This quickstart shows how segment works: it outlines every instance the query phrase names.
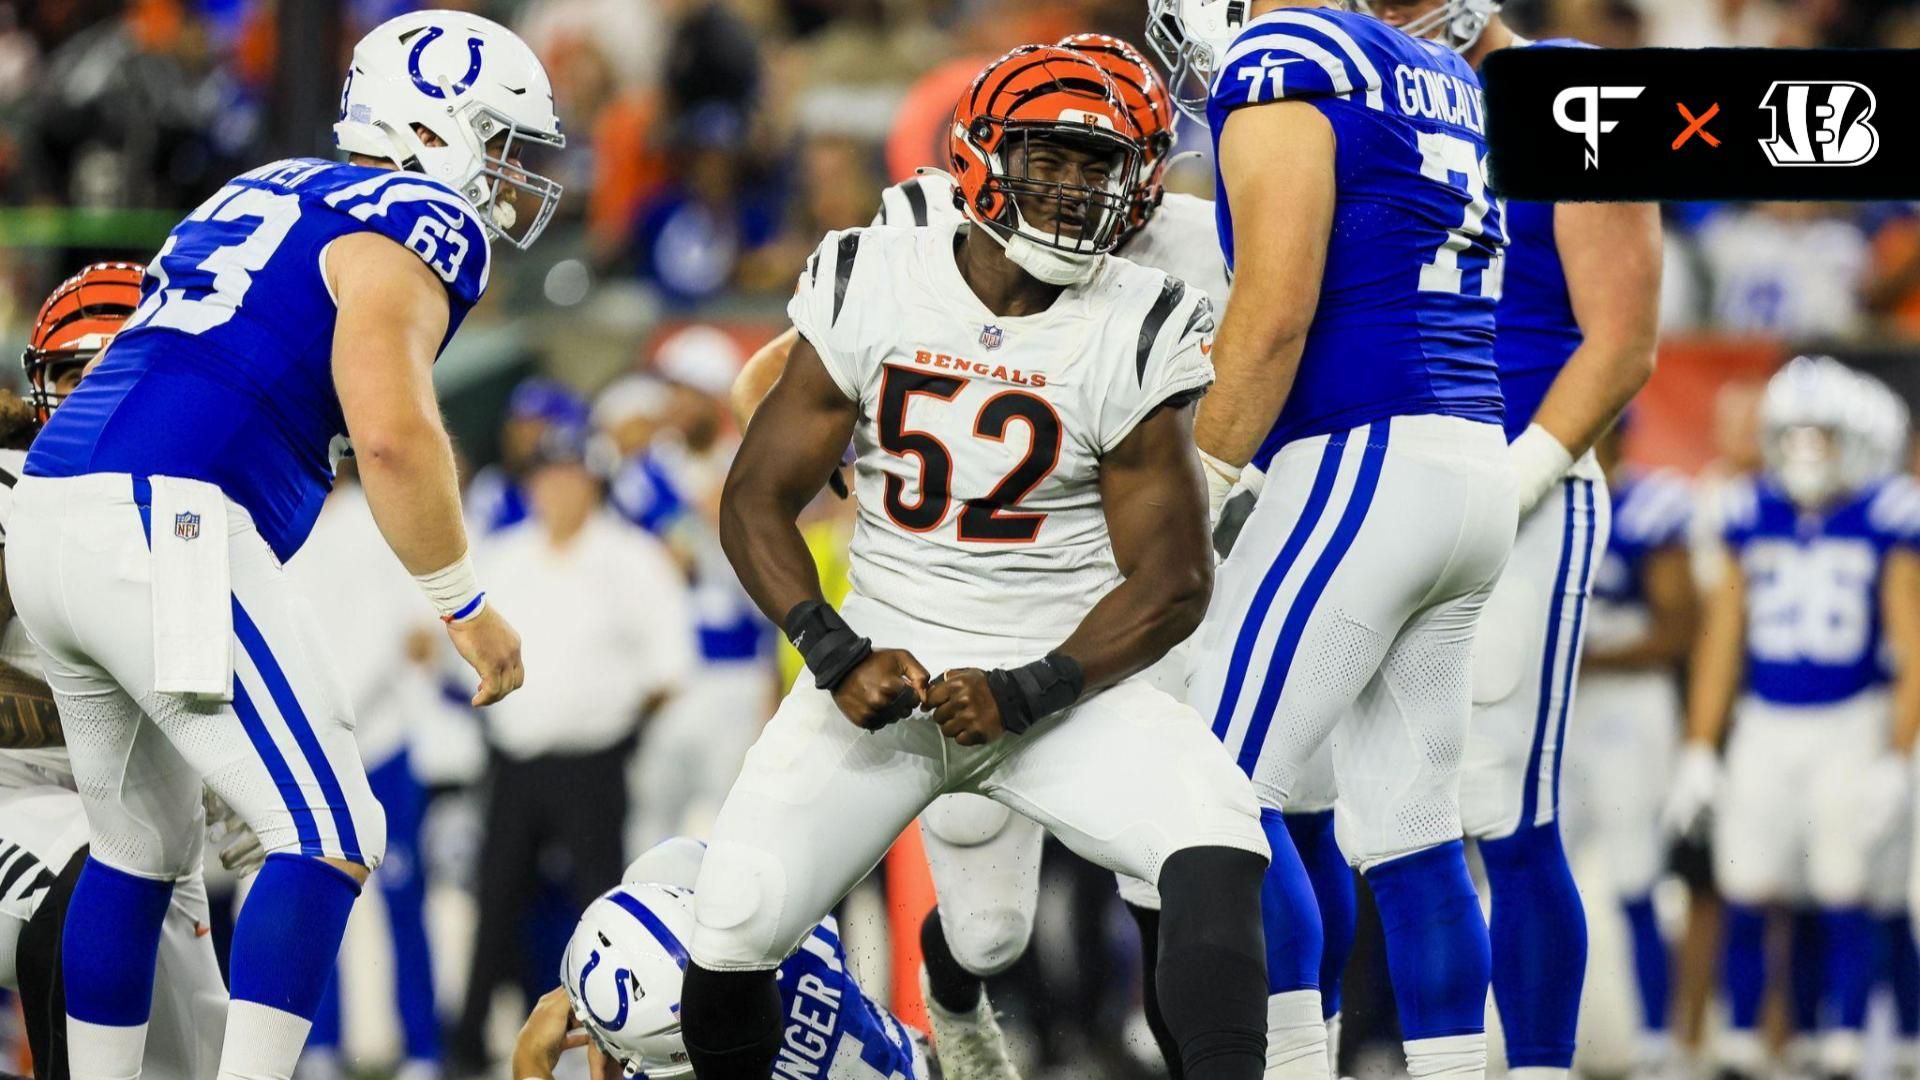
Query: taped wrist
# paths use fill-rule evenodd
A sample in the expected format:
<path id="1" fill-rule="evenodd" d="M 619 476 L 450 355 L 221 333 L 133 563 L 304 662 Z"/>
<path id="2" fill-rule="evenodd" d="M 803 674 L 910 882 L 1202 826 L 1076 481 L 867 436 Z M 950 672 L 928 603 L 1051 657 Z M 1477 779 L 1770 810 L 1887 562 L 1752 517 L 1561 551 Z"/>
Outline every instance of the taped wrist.
<path id="1" fill-rule="evenodd" d="M 1039 660 L 1017 668 L 988 671 L 987 682 L 999 709 L 1005 730 L 1014 734 L 1023 734 L 1035 723 L 1074 704 L 1084 691 L 1084 671 L 1076 660 L 1062 653 L 1054 652 Z"/>
<path id="2" fill-rule="evenodd" d="M 871 640 L 856 634 L 833 608 L 823 601 L 809 600 L 796 605 L 788 613 L 783 622 L 783 630 L 795 649 L 800 653 L 813 676 L 817 688 L 830 691 L 836 689 L 849 673 L 872 653 Z"/>

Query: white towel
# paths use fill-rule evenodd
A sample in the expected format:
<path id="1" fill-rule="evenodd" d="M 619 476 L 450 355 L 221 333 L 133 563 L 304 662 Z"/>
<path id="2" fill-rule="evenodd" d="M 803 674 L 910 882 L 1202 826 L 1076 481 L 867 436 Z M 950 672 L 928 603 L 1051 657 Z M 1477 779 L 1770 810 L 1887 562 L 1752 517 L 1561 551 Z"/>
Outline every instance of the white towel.
<path id="1" fill-rule="evenodd" d="M 232 699 L 233 669 L 233 637 L 226 495 L 216 486 L 206 482 L 156 475 L 152 477 L 151 532 L 152 592 L 156 692 L 203 696 L 224 702 Z"/>

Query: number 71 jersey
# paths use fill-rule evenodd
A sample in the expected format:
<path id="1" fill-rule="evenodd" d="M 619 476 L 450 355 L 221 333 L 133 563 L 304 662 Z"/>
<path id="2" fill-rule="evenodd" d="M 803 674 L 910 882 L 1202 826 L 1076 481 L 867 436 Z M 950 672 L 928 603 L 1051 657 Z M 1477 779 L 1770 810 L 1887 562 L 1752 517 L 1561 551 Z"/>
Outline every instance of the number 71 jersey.
<path id="1" fill-rule="evenodd" d="M 420 174 L 314 159 L 289 159 L 264 166 L 233 179 L 174 228 L 147 268 L 140 305 L 80 387 L 63 402 L 34 443 L 25 467 L 29 475 L 58 477 L 104 472 L 173 476 L 211 482 L 246 509 L 278 558 L 288 559 L 308 535 L 332 480 L 328 447 L 347 428 L 333 384 L 332 355 L 337 308 L 323 277 L 322 258 L 332 241 L 362 230 L 382 234 L 416 254 L 446 289 L 450 312 L 443 347 L 487 286 L 490 253 L 488 238 L 472 206 L 445 184 Z"/>
<path id="2" fill-rule="evenodd" d="M 1208 114 L 1217 152 L 1230 116 L 1240 110 L 1297 101 L 1323 114 L 1335 134 L 1335 204 L 1321 291 L 1294 385 L 1270 435 L 1253 460 L 1263 468 L 1285 443 L 1405 415 L 1446 415 L 1499 424 L 1503 403 L 1493 350 L 1496 308 L 1501 288 L 1502 214 L 1485 187 L 1484 107 L 1477 77 L 1461 57 L 1432 42 L 1413 38 L 1370 16 L 1324 9 L 1282 8 L 1252 20 L 1227 51 L 1210 92 Z M 1235 262 L 1235 211 L 1222 182 L 1215 201 L 1221 241 L 1229 266 Z M 1278 167 L 1294 148 L 1259 147 Z"/>
<path id="3" fill-rule="evenodd" d="M 1089 281 L 1066 288 L 1046 311 L 1017 317 L 996 316 L 983 305 L 959 273 L 955 250 L 958 225 L 917 228 L 877 227 L 829 234 L 803 270 L 788 313 L 842 392 L 861 406 L 855 435 L 858 519 L 851 550 L 853 591 L 911 623 L 977 637 L 1034 639 L 1050 648 L 1068 635 L 1097 600 L 1119 582 L 1099 488 L 1101 460 L 1161 404 L 1195 399 L 1212 381 L 1213 310 L 1204 293 L 1162 273 L 1107 255 Z"/>

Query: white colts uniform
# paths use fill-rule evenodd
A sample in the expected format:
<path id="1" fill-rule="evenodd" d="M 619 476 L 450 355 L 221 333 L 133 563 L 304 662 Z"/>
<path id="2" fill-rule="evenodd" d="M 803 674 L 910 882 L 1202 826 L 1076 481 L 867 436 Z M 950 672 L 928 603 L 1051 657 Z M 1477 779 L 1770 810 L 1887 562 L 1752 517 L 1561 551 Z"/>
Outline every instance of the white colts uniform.
<path id="1" fill-rule="evenodd" d="M 67 896 L 88 840 L 88 824 L 65 749 L 0 751 L 0 986 L 19 991 L 23 985 L 48 987 L 51 973 L 20 971 L 20 938 L 35 918 L 64 920 L 65 906 L 41 912 L 50 895 Z M 158 1080 L 204 1080 L 216 1072 L 224 1031 L 227 995 L 209 935 L 209 907 L 204 879 L 197 873 L 176 882 L 162 931 L 153 1008 L 143 1060 L 143 1075 Z M 0 661 L 33 677 L 45 678 L 40 656 L 16 618 L 0 632 Z M 24 465 L 24 451 L 0 450 L 0 545 L 13 509 L 13 485 Z"/>
<path id="2" fill-rule="evenodd" d="M 1679 671 L 1674 669 L 1584 672 L 1573 721 L 1568 731 L 1564 830 L 1570 850 L 1594 841 L 1605 855 L 1610 882 L 1621 898 L 1645 897 L 1664 867 L 1665 841 L 1659 818 L 1683 724 Z M 1629 646 L 1647 636 L 1651 617 L 1644 590 L 1645 560 L 1664 549 L 1686 549 L 1693 495 L 1686 481 L 1675 474 L 1658 472 L 1633 476 L 1613 489 L 1612 530 L 1593 578 L 1593 597 L 1586 624 L 1588 645 L 1605 651 Z"/>
<path id="3" fill-rule="evenodd" d="M 1200 393 L 1213 378 L 1206 354 L 1212 307 L 1198 291 L 1119 258 L 1104 258 L 1090 281 L 1066 289 L 1044 313 L 997 317 L 980 304 L 954 261 L 955 227 L 883 228 L 829 234 L 801 276 L 789 314 L 843 393 L 862 407 L 855 438 L 859 517 L 852 549 L 852 594 L 842 609 L 849 624 L 880 647 L 908 648 L 930 671 L 1025 664 L 1056 648 L 1119 580 L 1099 491 L 1099 461 L 1162 403 Z M 919 716 L 870 734 L 853 727 L 827 694 L 802 679 L 761 735 L 722 811 L 700 876 L 694 957 L 710 970 L 765 969 L 777 965 L 935 797 L 955 790 L 984 795 L 1038 823 L 1097 864 L 1153 882 L 1172 853 L 1196 845 L 1267 851 L 1251 790 L 1191 710 L 1137 676 L 1095 694 L 1023 734 L 973 748 L 957 746 Z"/>
<path id="4" fill-rule="evenodd" d="M 920 818 L 924 843 L 941 908 L 942 926 L 952 953 L 967 970 L 984 975 L 999 973 L 1019 958 L 1030 939 L 1036 914 L 1044 830 L 992 800 L 957 793 L 937 799 Z M 1190 195 L 1169 192 L 1150 221 L 1124 243 L 1121 253 L 1128 260 L 1166 273 L 1204 292 L 1217 311 L 1224 308 L 1230 284 L 1214 235 L 1213 203 Z M 963 221 L 951 182 L 943 176 L 919 176 L 886 189 L 875 225 L 955 226 Z M 1179 697 L 1184 693 L 1186 643 L 1147 673 L 1155 684 Z M 1128 903 L 1158 909 L 1158 892 L 1143 882 L 1122 875 L 1119 888 Z"/>

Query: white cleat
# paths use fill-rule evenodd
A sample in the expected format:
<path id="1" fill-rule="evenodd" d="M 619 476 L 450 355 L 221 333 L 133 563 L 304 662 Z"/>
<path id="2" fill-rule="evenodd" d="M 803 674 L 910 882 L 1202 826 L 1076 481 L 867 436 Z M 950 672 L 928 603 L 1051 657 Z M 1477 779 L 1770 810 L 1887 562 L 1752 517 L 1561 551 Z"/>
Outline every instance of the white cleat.
<path id="1" fill-rule="evenodd" d="M 958 1014 L 947 1011 L 932 997 L 924 967 L 920 974 L 920 985 L 933 1030 L 935 1054 L 945 1080 L 1021 1080 L 1011 1059 L 1005 1037 L 997 1022 L 984 988 L 971 1014 Z"/>

